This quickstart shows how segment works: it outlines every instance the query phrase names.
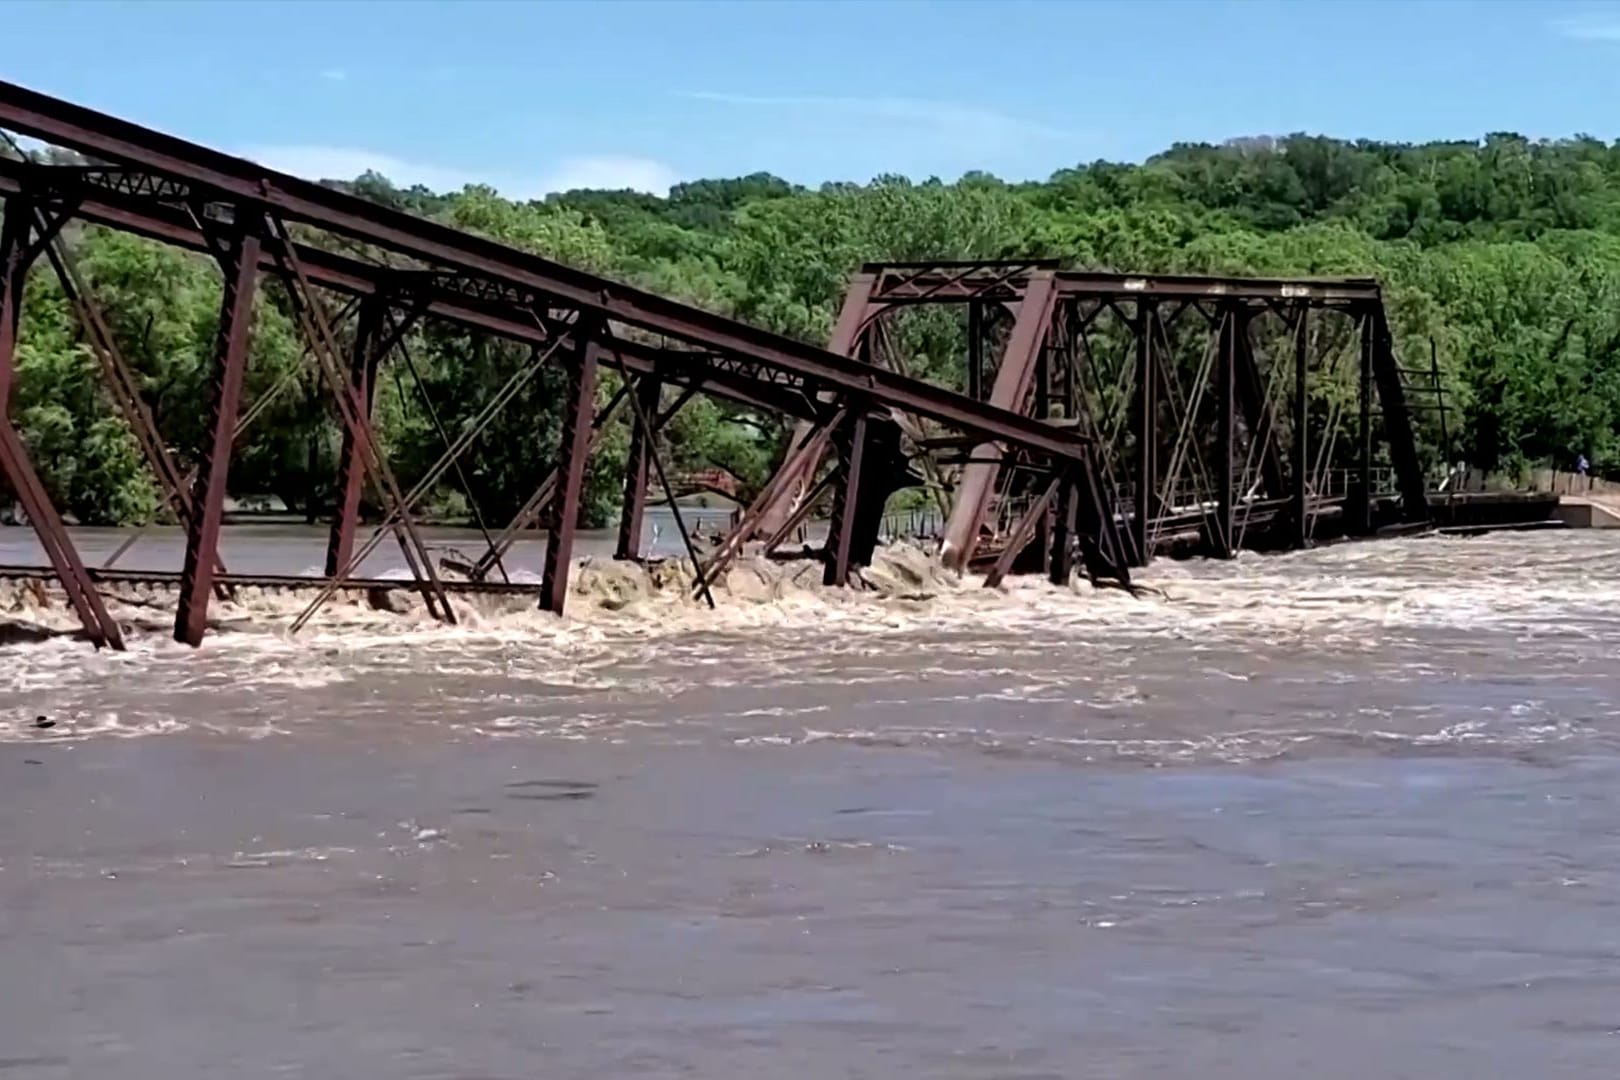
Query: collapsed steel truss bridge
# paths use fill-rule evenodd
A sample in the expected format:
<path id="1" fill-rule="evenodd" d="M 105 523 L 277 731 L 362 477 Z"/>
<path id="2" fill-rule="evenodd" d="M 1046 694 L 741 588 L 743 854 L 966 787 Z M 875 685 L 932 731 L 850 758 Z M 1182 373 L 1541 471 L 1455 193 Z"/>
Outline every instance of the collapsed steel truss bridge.
<path id="1" fill-rule="evenodd" d="M 815 509 L 830 501 L 824 582 L 842 586 L 873 555 L 887 499 L 902 486 L 924 483 L 948 510 L 943 553 L 957 567 L 995 549 L 992 584 L 1033 554 L 1055 581 L 1067 581 L 1079 556 L 1090 574 L 1124 581 L 1169 536 L 1199 536 L 1206 550 L 1227 554 L 1259 535 L 1303 545 L 1325 520 L 1361 534 L 1387 519 L 1420 523 L 1427 505 L 1400 372 L 1376 282 L 1234 282 L 1072 273 L 1045 262 L 865 266 L 854 278 L 827 348 L 817 348 L 23 88 L 0 82 L 0 127 L 73 152 L 84 165 L 0 158 L 0 474 L 37 534 L 50 566 L 0 568 L 0 575 L 57 580 L 94 644 L 121 648 L 121 635 L 98 590 L 108 580 L 176 582 L 175 638 L 199 645 L 212 601 L 238 585 L 308 585 L 318 592 L 293 627 L 297 630 L 338 589 L 386 585 L 356 577 L 374 547 L 393 539 L 431 613 L 453 623 L 455 593 L 529 593 L 548 611 L 563 612 L 587 461 L 603 428 L 622 412 L 632 430 L 617 555 L 637 559 L 652 478 L 674 506 L 657 433 L 697 393 L 798 422 L 782 466 L 722 543 L 702 557 L 674 511 L 702 596 L 751 540 L 773 550 Z M 86 565 L 7 411 L 25 279 L 41 259 L 57 276 L 104 374 L 105 396 L 127 424 L 187 540 L 182 570 L 167 574 Z M 221 562 L 220 537 L 234 444 L 278 390 L 243 401 L 254 298 L 275 282 L 343 437 L 325 574 L 312 578 L 232 575 Z M 93 293 L 59 240 L 70 220 L 114 228 L 212 257 L 223 273 L 206 438 L 189 466 L 164 442 Z M 566 373 L 561 441 L 531 497 L 454 580 L 436 567 L 416 523 L 417 507 L 496 415 L 548 364 Z M 400 483 L 371 422 L 377 373 L 413 326 L 430 318 L 528 348 L 484 410 L 409 487 Z M 1343 455 L 1313 444 L 1307 369 L 1317 311 L 1348 317 L 1359 342 L 1359 375 L 1351 378 L 1356 441 L 1348 481 L 1336 492 L 1322 477 Z M 889 324 L 906 310 L 947 304 L 966 311 L 966 385 L 957 391 L 911 375 Z M 1282 319 L 1295 342 L 1292 409 L 1275 410 L 1250 330 L 1263 317 Z M 538 585 L 486 581 L 522 530 L 538 522 L 546 528 L 544 571 Z M 1191 382 L 1175 361 L 1174 327 L 1196 317 L 1211 343 Z M 1128 359 L 1110 367 L 1094 343 L 1110 318 L 1129 340 Z M 1374 441 L 1381 438 L 1399 496 L 1382 500 L 1373 493 Z M 361 498 L 368 484 L 384 513 L 380 528 L 357 544 Z"/>
<path id="2" fill-rule="evenodd" d="M 0 406 L 12 381 L 22 292 L 29 267 L 43 255 L 57 271 L 107 376 L 108 396 L 129 424 L 187 537 L 175 622 L 176 639 L 197 645 L 205 632 L 210 599 L 236 583 L 220 562 L 219 540 L 234 442 L 255 414 L 242 400 L 254 298 L 263 280 L 279 282 L 343 434 L 336 512 L 321 599 L 349 583 L 371 546 L 393 536 L 431 612 L 447 622 L 456 619 L 448 594 L 488 585 L 443 579 L 413 523 L 412 510 L 477 433 L 460 435 L 425 477 L 404 491 L 379 445 L 370 417 L 370 389 L 385 355 L 414 320 L 432 317 L 526 345 L 532 351 L 485 413 L 499 408 L 546 363 L 561 365 L 568 375 L 562 438 L 552 472 L 474 570 L 488 570 L 522 526 L 538 518 L 548 532 L 543 581 L 533 588 L 543 609 L 562 612 L 586 465 L 596 435 L 619 408 L 628 405 L 634 434 L 627 473 L 622 554 L 635 556 L 650 471 L 668 485 L 654 447 L 657 428 L 695 392 L 798 418 L 814 426 L 816 446 L 835 448 L 839 461 L 824 579 L 836 586 L 870 556 L 883 504 L 897 478 L 897 413 L 922 417 L 966 436 L 1008 445 L 1047 463 L 1072 505 L 1095 472 L 1090 440 L 1030 417 L 645 292 L 10 84 L 0 83 L 0 127 L 74 152 L 93 164 L 64 166 L 25 160 L 0 162 L 5 214 L 0 244 Z M 223 277 L 207 439 L 189 472 L 163 443 L 93 298 L 56 243 L 70 219 L 103 225 L 208 254 L 219 261 Z M 18 499 L 89 638 L 119 648 L 122 638 L 98 591 L 98 576 L 83 562 L 8 413 L 0 424 L 0 474 Z M 365 545 L 354 543 L 361 488 L 368 481 L 385 509 L 385 520 Z M 335 251 L 337 237 L 387 254 L 382 265 Z M 605 367 L 619 374 L 620 389 L 599 407 L 598 374 Z M 721 549 L 699 576 L 704 592 L 731 552 Z M 666 387 L 679 396 L 663 408 Z"/>

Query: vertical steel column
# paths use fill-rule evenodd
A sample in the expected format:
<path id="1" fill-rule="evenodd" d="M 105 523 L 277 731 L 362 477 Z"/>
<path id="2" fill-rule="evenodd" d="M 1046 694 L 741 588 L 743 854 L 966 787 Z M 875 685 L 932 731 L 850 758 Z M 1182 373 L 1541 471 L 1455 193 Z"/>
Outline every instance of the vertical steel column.
<path id="1" fill-rule="evenodd" d="M 1309 464 L 1308 447 L 1308 328 L 1310 309 L 1308 304 L 1301 304 L 1297 311 L 1296 337 L 1294 344 L 1294 361 L 1292 467 L 1293 534 L 1292 543 L 1294 548 L 1302 549 L 1308 546 L 1310 529 L 1308 498 Z"/>
<path id="2" fill-rule="evenodd" d="M 638 423 L 632 425 L 631 439 L 627 461 L 619 532 L 615 556 L 618 560 L 636 560 L 640 558 L 648 481 L 653 447 L 649 444 L 654 435 Z M 640 413 L 650 418 L 657 418 L 663 383 L 656 375 L 646 375 L 639 380 L 636 392 Z"/>
<path id="3" fill-rule="evenodd" d="M 248 336 L 253 330 L 253 295 L 259 275 L 259 235 L 245 232 L 233 242 L 219 306 L 219 328 L 214 338 L 214 385 L 209 403 L 209 436 L 198 464 L 198 478 L 191 494 L 192 516 L 186 525 L 186 558 L 180 573 L 180 603 L 175 611 L 175 641 L 196 646 L 203 643 L 203 631 L 207 629 L 207 602 L 214 586 L 214 574 L 219 566 L 219 529 L 225 519 L 225 492 L 241 400 L 241 382 L 248 366 Z"/>
<path id="4" fill-rule="evenodd" d="M 219 326 L 214 338 L 214 385 L 209 403 L 209 427 L 212 433 L 204 446 L 191 497 L 191 520 L 186 523 L 186 556 L 180 574 L 180 603 L 175 609 L 175 641 L 196 646 L 203 643 L 203 631 L 207 629 L 207 602 L 214 586 L 214 574 L 219 566 L 219 529 L 225 519 L 225 492 L 241 400 L 241 382 L 248 366 L 248 338 L 253 330 L 253 295 L 259 275 L 259 235 L 245 232 L 233 242 L 219 306 Z"/>
<path id="5" fill-rule="evenodd" d="M 1056 585 L 1067 585 L 1073 573 L 1073 556 L 1079 497 L 1079 486 L 1076 466 L 1065 462 L 1057 495 L 1056 511 L 1049 554 L 1049 580 Z"/>
<path id="6" fill-rule="evenodd" d="M 210 401 L 210 435 L 199 460 L 192 500 L 194 511 L 187 524 L 187 539 L 175 625 L 175 640 L 194 646 L 200 645 L 206 628 L 208 606 L 218 563 L 218 547 L 226 488 L 248 351 L 254 298 L 261 252 L 261 239 L 254 233 L 244 233 L 235 240 L 225 275 L 213 360 L 214 370 Z"/>
<path id="7" fill-rule="evenodd" d="M 1360 322 L 1361 343 L 1358 389 L 1358 447 L 1357 462 L 1359 497 L 1351 503 L 1354 516 L 1350 521 L 1351 531 L 1364 535 L 1370 535 L 1372 531 L 1373 494 L 1372 487 L 1372 444 L 1371 401 L 1373 374 L 1374 325 L 1372 311 L 1365 311 Z"/>
<path id="8" fill-rule="evenodd" d="M 967 392 L 969 397 L 975 400 L 983 400 L 983 368 L 984 324 L 983 311 L 980 301 L 974 300 L 968 303 L 967 328 L 968 348 Z"/>
<path id="9" fill-rule="evenodd" d="M 325 567 L 326 577 L 335 577 L 351 560 L 365 477 L 365 466 L 354 430 L 344 424 L 335 488 L 337 499 L 329 539 Z M 382 323 L 387 304 L 380 295 L 372 294 L 361 302 L 350 361 L 348 389 L 358 416 L 371 417 L 380 357 L 378 345 L 383 329 Z"/>
<path id="10" fill-rule="evenodd" d="M 1235 552 L 1235 535 L 1234 468 L 1236 437 L 1236 417 L 1235 384 L 1240 316 L 1237 308 L 1227 307 L 1222 315 L 1216 377 L 1218 419 L 1216 471 L 1217 503 L 1217 520 L 1214 539 L 1216 549 L 1222 557 L 1231 557 Z"/>
<path id="11" fill-rule="evenodd" d="M 590 448 L 597 376 L 597 359 L 590 332 L 580 335 L 580 346 L 568 369 L 568 385 L 557 470 L 559 488 L 551 501 L 540 605 L 541 609 L 557 615 L 563 615 L 573 547 L 582 500 L 583 481 Z"/>
<path id="12" fill-rule="evenodd" d="M 1157 453 L 1158 445 L 1158 381 L 1152 346 L 1152 338 L 1157 312 L 1151 303 L 1144 301 L 1138 304 L 1134 329 L 1136 337 L 1135 373 L 1137 417 L 1136 446 L 1136 486 L 1135 513 L 1132 522 L 1134 545 L 1144 565 L 1151 560 L 1151 523 L 1160 514 Z"/>
<path id="13" fill-rule="evenodd" d="M 28 240 L 35 213 L 33 204 L 19 196 L 12 196 L 6 203 L 3 221 L 0 225 L 0 354 L 5 360 L 0 366 L 0 418 L 6 416 L 12 378 L 11 363 L 16 343 L 29 258 L 27 252 Z"/>
<path id="14" fill-rule="evenodd" d="M 867 420 L 864 412 L 856 411 L 848 422 L 848 443 L 845 449 L 842 468 L 842 483 L 837 486 L 827 545 L 823 584 L 829 586 L 847 585 L 854 534 L 859 511 L 863 464 L 867 440 Z"/>

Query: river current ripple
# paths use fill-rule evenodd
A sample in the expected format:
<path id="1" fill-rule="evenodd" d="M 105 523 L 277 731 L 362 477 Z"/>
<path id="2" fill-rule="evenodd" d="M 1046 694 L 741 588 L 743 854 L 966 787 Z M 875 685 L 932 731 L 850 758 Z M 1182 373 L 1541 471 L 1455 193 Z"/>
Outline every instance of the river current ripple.
<path id="1" fill-rule="evenodd" d="M 139 595 L 118 598 L 140 629 L 122 656 L 35 631 L 57 616 L 14 603 L 0 679 L 0 1075 L 26 1077 L 1200 1077 L 1611 1077 L 1620 1035 L 1620 539 L 1595 532 L 1343 545 L 1302 554 L 1154 566 L 1149 597 L 1020 581 L 1009 592 L 943 587 L 860 596 L 779 587 L 723 598 L 718 612 L 650 600 L 580 608 L 563 623 L 510 604 L 469 607 L 454 630 L 349 604 L 289 639 L 290 597 L 244 597 L 199 653 L 169 643 Z"/>

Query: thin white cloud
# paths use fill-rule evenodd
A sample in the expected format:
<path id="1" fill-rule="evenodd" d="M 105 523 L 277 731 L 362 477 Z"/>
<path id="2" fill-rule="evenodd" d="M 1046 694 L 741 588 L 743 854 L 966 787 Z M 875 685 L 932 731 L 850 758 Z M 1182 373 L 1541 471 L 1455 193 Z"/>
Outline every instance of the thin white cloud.
<path id="1" fill-rule="evenodd" d="M 915 98 L 806 95 L 761 95 L 697 90 L 680 95 L 689 99 L 748 107 L 761 107 L 802 112 L 843 113 L 859 116 L 869 123 L 875 119 L 929 130 L 954 142 L 981 147 L 988 143 L 1004 146 L 1074 138 L 1076 133 L 986 107 Z"/>
<path id="2" fill-rule="evenodd" d="M 1553 30 L 1561 36 L 1576 40 L 1620 43 L 1620 17 L 1610 17 L 1606 19 L 1562 19 L 1553 23 Z"/>
<path id="3" fill-rule="evenodd" d="M 348 78 L 348 74 L 344 69 L 334 69 L 321 70 L 320 75 L 321 78 L 329 81 L 340 82 L 344 81 Z"/>
<path id="4" fill-rule="evenodd" d="M 566 158 L 534 176 L 479 171 L 406 159 L 360 148 L 313 145 L 263 145 L 246 148 L 242 155 L 273 169 L 310 179 L 351 179 L 372 171 L 405 188 L 420 184 L 436 192 L 455 192 L 473 184 L 487 184 L 510 198 L 525 199 L 578 188 L 628 189 L 664 196 L 680 177 L 672 167 L 654 160 L 630 156 L 586 156 Z"/>
<path id="5" fill-rule="evenodd" d="M 542 187 L 545 192 L 566 191 L 577 189 L 631 190 L 664 196 L 680 178 L 675 170 L 662 162 L 642 158 L 612 155 L 565 158 L 544 180 Z"/>

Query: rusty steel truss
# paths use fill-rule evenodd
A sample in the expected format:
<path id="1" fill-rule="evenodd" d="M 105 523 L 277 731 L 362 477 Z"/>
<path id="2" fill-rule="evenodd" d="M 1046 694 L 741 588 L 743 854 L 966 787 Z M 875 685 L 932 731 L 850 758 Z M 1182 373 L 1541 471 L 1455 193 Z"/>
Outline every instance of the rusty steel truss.
<path id="1" fill-rule="evenodd" d="M 816 487 L 832 494 L 824 580 L 838 586 L 872 556 L 886 497 L 911 479 L 912 436 L 926 428 L 990 450 L 984 469 L 1010 454 L 1042 485 L 1043 503 L 1056 508 L 1050 572 L 1067 579 L 1073 549 L 1102 550 L 1123 568 L 1127 555 L 1094 435 L 1028 409 L 1014 387 L 981 401 L 857 356 L 858 325 L 832 350 L 813 347 L 468 233 L 406 214 L 18 86 L 0 82 L 0 127 L 79 154 L 82 166 L 0 159 L 0 475 L 17 498 L 48 557 L 50 567 L 0 567 L 0 575 L 54 577 L 97 646 L 121 647 L 121 635 L 98 590 L 108 580 L 167 580 L 179 585 L 174 637 L 197 646 L 207 627 L 210 600 L 241 584 L 314 585 L 317 595 L 293 625 L 300 628 L 338 589 L 379 585 L 356 577 L 361 562 L 379 543 L 396 542 L 428 609 L 443 622 L 457 621 L 452 597 L 469 591 L 531 594 L 549 612 L 563 611 L 587 461 L 604 426 L 623 412 L 633 432 L 619 554 L 636 558 L 650 480 L 673 495 L 657 446 L 659 429 L 696 393 L 791 417 L 802 424 L 790 461 L 808 455 L 835 464 Z M 42 256 L 58 274 L 105 376 L 107 396 L 131 430 L 186 538 L 183 568 L 171 575 L 86 565 L 51 500 L 7 411 L 24 281 Z M 314 577 L 251 577 L 229 573 L 220 559 L 220 535 L 235 443 L 286 383 L 247 403 L 244 389 L 255 300 L 273 282 L 342 433 L 336 505 L 324 575 Z M 57 239 L 70 220 L 106 226 L 205 254 L 219 263 L 222 284 L 206 439 L 189 463 L 165 445 L 86 283 Z M 452 580 L 435 565 L 417 525 L 419 505 L 493 419 L 549 364 L 565 373 L 563 433 L 549 474 L 538 478 L 535 493 L 462 576 Z M 433 417 L 446 446 L 439 460 L 408 486 L 401 483 L 371 421 L 373 388 L 411 327 L 428 318 L 526 346 L 529 354 L 478 416 L 453 439 Z M 537 585 L 487 582 L 520 530 L 538 521 L 548 529 L 543 578 Z M 735 535 L 704 561 L 675 511 L 704 594 L 740 546 Z M 361 544 L 357 535 L 361 495 L 368 486 L 384 510 L 382 524 Z M 1021 310 L 1041 291 L 1025 281 L 1016 302 Z M 773 505 L 788 483 L 777 478 L 761 503 Z M 358 246 L 374 254 L 374 262 L 344 252 Z"/>
<path id="2" fill-rule="evenodd" d="M 965 395 L 1079 435 L 1097 447 L 1096 483 L 1118 529 L 1123 563 L 1140 566 L 1163 549 L 1229 556 L 1239 548 L 1302 548 L 1318 538 L 1421 525 L 1428 517 L 1424 470 L 1414 432 L 1413 413 L 1443 408 L 1437 385 L 1399 364 L 1379 285 L 1368 279 L 1269 280 L 1081 272 L 1034 260 L 866 265 L 851 281 L 828 348 L 877 369 L 905 372 L 909 361 L 897 323 L 921 308 L 960 311 L 957 365 Z M 1057 528 L 1050 484 L 1017 447 L 993 440 L 972 443 L 912 416 L 905 430 L 922 455 L 923 477 L 945 503 L 940 552 L 955 567 L 994 560 L 988 583 L 997 582 L 1034 538 Z M 771 542 L 818 497 L 825 443 L 808 442 L 787 458 L 741 537 Z"/>

